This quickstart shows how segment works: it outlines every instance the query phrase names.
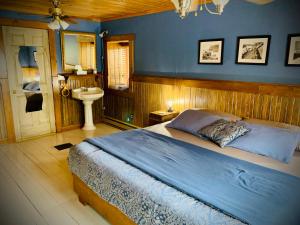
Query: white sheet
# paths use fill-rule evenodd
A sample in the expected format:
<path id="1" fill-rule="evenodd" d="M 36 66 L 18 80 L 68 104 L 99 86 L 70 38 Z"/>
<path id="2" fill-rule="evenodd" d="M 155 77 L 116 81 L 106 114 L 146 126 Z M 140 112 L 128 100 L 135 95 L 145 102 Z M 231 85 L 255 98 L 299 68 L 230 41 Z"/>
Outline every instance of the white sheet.
<path id="1" fill-rule="evenodd" d="M 163 123 L 145 128 L 145 129 L 171 137 L 180 140 L 191 143 L 198 146 L 214 151 L 233 157 L 247 161 L 266 167 L 270 168 L 300 177 L 300 152 L 295 152 L 292 161 L 288 164 L 283 163 L 264 156 L 259 155 L 237 149 L 229 147 L 221 148 L 215 144 L 209 141 L 200 138 L 188 133 L 174 129 L 170 128 L 166 128 L 165 125 L 170 122 L 165 122 L 167 123 Z"/>

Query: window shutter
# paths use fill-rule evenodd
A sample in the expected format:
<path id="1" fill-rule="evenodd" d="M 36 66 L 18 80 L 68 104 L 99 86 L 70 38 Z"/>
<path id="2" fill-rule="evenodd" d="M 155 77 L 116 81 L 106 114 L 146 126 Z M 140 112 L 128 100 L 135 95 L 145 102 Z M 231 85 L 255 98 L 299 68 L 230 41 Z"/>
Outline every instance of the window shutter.
<path id="1" fill-rule="evenodd" d="M 129 46 L 122 46 L 118 43 L 108 43 L 107 49 L 108 65 L 108 82 L 109 88 L 118 89 L 125 89 L 129 87 Z"/>

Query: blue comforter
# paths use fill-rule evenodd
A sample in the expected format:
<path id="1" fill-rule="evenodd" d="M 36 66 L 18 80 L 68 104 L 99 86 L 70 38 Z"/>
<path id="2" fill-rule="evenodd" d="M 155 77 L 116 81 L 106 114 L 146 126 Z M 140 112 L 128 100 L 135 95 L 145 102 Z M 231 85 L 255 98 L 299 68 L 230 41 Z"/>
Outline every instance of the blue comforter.
<path id="1" fill-rule="evenodd" d="M 165 183 L 212 207 L 220 210 L 224 213 L 247 223 L 255 225 L 296 225 L 300 224 L 300 178 L 290 175 L 227 156 L 187 143 L 145 130 L 133 130 L 110 135 L 110 136 L 87 139 L 86 141 L 100 148 L 106 152 L 126 162 Z"/>

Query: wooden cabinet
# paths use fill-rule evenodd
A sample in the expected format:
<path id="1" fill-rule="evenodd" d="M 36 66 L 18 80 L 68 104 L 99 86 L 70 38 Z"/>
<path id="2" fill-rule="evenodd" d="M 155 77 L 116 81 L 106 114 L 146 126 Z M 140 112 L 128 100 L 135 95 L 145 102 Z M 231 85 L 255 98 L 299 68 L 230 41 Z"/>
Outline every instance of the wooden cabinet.
<path id="1" fill-rule="evenodd" d="M 172 120 L 174 118 L 179 114 L 179 112 L 173 111 L 174 112 L 160 111 L 154 111 L 149 114 L 149 125 L 153 125 L 161 123 Z"/>

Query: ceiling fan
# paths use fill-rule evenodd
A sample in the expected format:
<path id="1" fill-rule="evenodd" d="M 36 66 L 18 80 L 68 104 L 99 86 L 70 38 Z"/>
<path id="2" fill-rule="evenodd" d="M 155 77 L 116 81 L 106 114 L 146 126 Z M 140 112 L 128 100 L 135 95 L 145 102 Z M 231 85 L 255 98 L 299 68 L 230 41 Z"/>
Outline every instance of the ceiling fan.
<path id="1" fill-rule="evenodd" d="M 48 27 L 53 30 L 57 30 L 61 28 L 65 30 L 66 29 L 68 28 L 70 23 L 75 23 L 77 22 L 70 17 L 65 15 L 64 15 L 62 10 L 60 6 L 61 5 L 61 1 L 59 0 L 51 0 L 52 4 L 52 6 L 53 7 L 49 8 L 49 12 L 50 16 L 46 18 L 51 18 L 51 20 L 48 24 Z"/>
<path id="2" fill-rule="evenodd" d="M 215 11 L 212 11 L 207 5 L 207 0 L 171 0 L 174 5 L 176 9 L 176 11 L 182 19 L 186 17 L 187 16 L 189 12 L 195 12 L 196 15 L 197 13 L 199 4 L 201 4 L 200 9 L 201 12 L 203 9 L 202 4 L 205 8 L 208 13 L 212 14 L 221 15 L 223 12 L 225 5 L 230 1 L 228 0 L 212 0 L 212 2 L 215 6 Z M 243 0 L 245 1 L 256 4 L 261 5 L 268 4 L 275 0 Z"/>

